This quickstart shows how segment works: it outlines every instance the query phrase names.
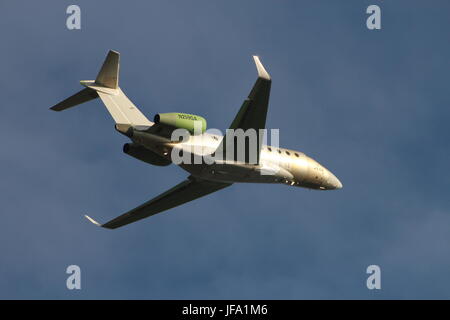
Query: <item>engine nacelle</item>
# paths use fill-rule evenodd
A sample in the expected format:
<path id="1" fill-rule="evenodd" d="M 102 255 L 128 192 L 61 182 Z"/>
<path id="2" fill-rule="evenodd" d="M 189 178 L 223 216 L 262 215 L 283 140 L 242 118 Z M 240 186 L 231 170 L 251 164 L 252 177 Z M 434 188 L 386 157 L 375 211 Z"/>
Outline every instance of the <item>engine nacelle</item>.
<path id="1" fill-rule="evenodd" d="M 197 133 L 193 131 L 196 129 L 195 125 L 199 126 L 197 130 L 202 130 L 198 133 L 203 133 L 207 128 L 207 124 L 206 119 L 200 116 L 190 114 L 178 113 L 159 113 L 161 114 L 156 114 L 153 121 L 157 124 L 159 123 L 177 128 L 183 128 L 187 130 L 192 134 Z"/>
<path id="2" fill-rule="evenodd" d="M 123 147 L 123 152 L 133 157 L 142 161 L 153 165 L 162 166 L 166 166 L 172 163 L 171 161 L 145 148 L 144 147 L 134 143 L 126 143 Z"/>

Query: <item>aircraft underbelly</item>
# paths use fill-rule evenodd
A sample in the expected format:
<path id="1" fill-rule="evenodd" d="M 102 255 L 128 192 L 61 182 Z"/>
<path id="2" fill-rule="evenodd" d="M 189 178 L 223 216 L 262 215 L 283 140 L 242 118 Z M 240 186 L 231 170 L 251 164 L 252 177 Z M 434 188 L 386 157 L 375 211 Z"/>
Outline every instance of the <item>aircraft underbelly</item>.
<path id="1" fill-rule="evenodd" d="M 215 164 L 210 164 L 212 165 L 202 164 L 180 164 L 181 167 L 195 176 L 213 181 L 228 182 L 230 183 L 235 182 L 262 183 L 277 183 L 286 178 L 292 178 L 292 175 L 281 167 L 271 171 L 265 170 L 262 171 L 265 167 L 255 165 L 251 165 L 239 163 L 231 164 Z"/>

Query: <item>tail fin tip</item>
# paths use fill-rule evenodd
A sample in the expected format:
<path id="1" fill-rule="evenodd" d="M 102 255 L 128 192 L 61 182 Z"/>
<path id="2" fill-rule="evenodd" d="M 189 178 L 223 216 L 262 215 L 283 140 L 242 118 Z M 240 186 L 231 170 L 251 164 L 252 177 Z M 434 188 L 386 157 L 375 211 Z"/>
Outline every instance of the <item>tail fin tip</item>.
<path id="1" fill-rule="evenodd" d="M 117 89 L 119 81 L 120 57 L 120 53 L 114 50 L 110 50 L 107 55 L 101 68 L 95 80 L 95 83 L 102 86 L 113 89 Z"/>

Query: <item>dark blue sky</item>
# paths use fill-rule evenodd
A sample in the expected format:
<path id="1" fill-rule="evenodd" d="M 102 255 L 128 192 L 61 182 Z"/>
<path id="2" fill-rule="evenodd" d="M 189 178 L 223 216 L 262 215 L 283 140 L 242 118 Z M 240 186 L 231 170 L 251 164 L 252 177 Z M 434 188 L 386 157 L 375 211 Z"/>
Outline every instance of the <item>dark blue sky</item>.
<path id="1" fill-rule="evenodd" d="M 15 1 L 0 3 L 0 34 L 2 39 L 0 88 L 2 97 L 0 135 L 2 143 L 0 197 L 2 204 L 0 230 L 0 298 L 135 298 L 142 299 L 185 298 L 303 299 L 307 298 L 450 298 L 450 224 L 449 177 L 450 57 L 448 1 L 330 1 L 119 1 L 75 1 L 82 9 L 82 31 L 70 31 L 65 28 L 66 8 L 72 1 Z M 206 116 L 210 127 L 226 129 L 257 78 L 251 55 L 258 53 L 273 79 L 267 128 L 280 128 L 281 146 L 302 151 L 324 164 L 340 178 L 345 188 L 334 192 L 319 192 L 277 185 L 236 185 L 199 200 L 115 231 L 98 229 L 82 217 L 86 213 L 104 222 L 172 187 L 188 175 L 178 167 L 151 167 L 122 153 L 121 148 L 127 139 L 113 130 L 113 122 L 99 100 L 62 113 L 49 112 L 48 107 L 81 89 L 77 81 L 94 78 L 109 48 L 122 53 L 120 86 L 150 119 L 157 112 L 184 112 Z M 382 6 L 382 31 L 369 31 L 365 25 L 367 7 L 370 3 Z M 66 266 L 77 263 L 82 269 L 82 291 L 66 290 Z M 366 267 L 374 263 L 382 269 L 382 290 L 374 292 L 366 289 Z"/>

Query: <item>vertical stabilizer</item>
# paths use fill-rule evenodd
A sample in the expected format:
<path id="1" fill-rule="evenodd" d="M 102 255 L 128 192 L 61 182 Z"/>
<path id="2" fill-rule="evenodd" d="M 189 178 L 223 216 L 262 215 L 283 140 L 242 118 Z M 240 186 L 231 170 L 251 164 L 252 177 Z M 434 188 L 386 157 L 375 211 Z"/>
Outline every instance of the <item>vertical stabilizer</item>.
<path id="1" fill-rule="evenodd" d="M 113 89 L 118 89 L 119 76 L 120 60 L 120 55 L 117 51 L 110 50 L 102 66 L 102 67 L 95 80 L 95 83 L 102 86 Z"/>
<path id="2" fill-rule="evenodd" d="M 61 111 L 94 99 L 100 97 L 104 104 L 116 123 L 116 127 L 119 131 L 124 132 L 131 126 L 150 126 L 154 123 L 149 121 L 142 113 L 126 96 L 118 85 L 119 79 L 120 54 L 116 51 L 110 50 L 95 80 L 84 80 L 79 82 L 86 88 L 50 108 L 55 111 Z"/>

